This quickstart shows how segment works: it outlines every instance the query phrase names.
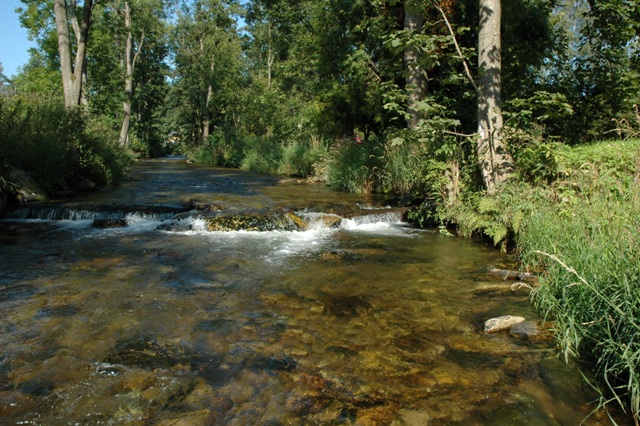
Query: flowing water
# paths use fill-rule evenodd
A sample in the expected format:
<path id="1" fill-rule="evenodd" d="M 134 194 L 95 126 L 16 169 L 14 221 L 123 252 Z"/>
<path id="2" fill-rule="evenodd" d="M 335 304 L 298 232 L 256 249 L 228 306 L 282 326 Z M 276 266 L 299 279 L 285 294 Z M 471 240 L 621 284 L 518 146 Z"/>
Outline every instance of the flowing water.
<path id="1" fill-rule="evenodd" d="M 508 259 L 494 250 L 468 241 L 408 227 L 394 210 L 378 208 L 380 200 L 330 192 L 320 185 L 219 169 L 198 168 L 179 160 L 141 162 L 134 168 L 130 180 L 117 189 L 65 204 L 17 211 L 0 224 L 0 423 L 30 425 L 293 425 L 304 424 L 415 425 L 577 425 L 592 411 L 594 397 L 575 368 L 564 364 L 549 341 L 517 337 L 509 333 L 485 334 L 483 321 L 506 313 L 541 320 L 527 302 L 527 291 L 504 289 L 509 283 L 487 281 L 487 266 L 508 267 Z M 295 211 L 308 225 L 297 230 L 211 232 L 205 219 L 220 212 L 240 214 Z M 120 219 L 126 226 L 101 228 L 93 226 L 93 219 Z M 584 424 L 609 424 L 602 415 L 589 418 Z"/>

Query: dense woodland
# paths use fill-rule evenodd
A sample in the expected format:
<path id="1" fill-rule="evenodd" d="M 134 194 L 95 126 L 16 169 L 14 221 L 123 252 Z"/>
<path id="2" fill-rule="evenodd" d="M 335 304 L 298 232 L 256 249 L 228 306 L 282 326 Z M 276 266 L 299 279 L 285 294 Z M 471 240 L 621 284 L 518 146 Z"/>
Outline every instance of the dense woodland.
<path id="1" fill-rule="evenodd" d="M 411 218 L 419 224 L 440 226 L 467 236 L 487 238 L 504 249 L 517 248 L 523 266 L 543 273 L 542 287 L 533 292 L 532 300 L 557 323 L 559 342 L 567 356 L 583 357 L 606 382 L 602 402 L 617 401 L 636 421 L 640 412 L 640 327 L 640 266 L 628 263 L 640 255 L 640 223 L 631 213 L 640 207 L 638 137 L 640 129 L 640 2 L 631 0 L 415 0 L 24 0 L 19 19 L 37 45 L 18 75 L 3 79 L 0 103 L 0 185 L 8 194 L 13 186 L 10 170 L 16 167 L 33 175 L 50 193 L 75 188 L 82 177 L 100 184 L 115 182 L 133 158 L 179 152 L 201 163 L 305 177 L 312 176 L 341 191 L 386 193 L 413 207 Z M 579 280 L 583 285 L 565 287 Z"/>
<path id="2" fill-rule="evenodd" d="M 317 173 L 338 189 L 441 196 L 443 191 L 430 176 L 461 176 L 448 190 L 453 197 L 464 188 L 488 184 L 463 168 L 482 161 L 482 151 L 474 148 L 473 135 L 479 134 L 479 104 L 493 97 L 496 126 L 491 137 L 505 140 L 508 152 L 501 153 L 530 181 L 547 179 L 547 169 L 532 164 L 543 160 L 551 142 L 578 144 L 606 137 L 626 137 L 637 131 L 640 60 L 638 42 L 640 12 L 635 1 L 589 1 L 521 0 L 505 2 L 500 20 L 500 1 L 322 1 L 132 0 L 62 1 L 26 0 L 17 13 L 37 45 L 29 61 L 11 81 L 11 90 L 21 96 L 37 93 L 40 98 L 63 99 L 67 107 L 82 105 L 91 119 L 119 131 L 119 145 L 142 155 L 160 155 L 169 140 L 177 142 L 176 150 L 208 163 L 305 176 Z M 483 40 L 480 22 L 498 21 L 503 37 Z M 339 146 L 343 152 L 327 162 L 328 150 Z M 363 143 L 357 148 L 345 146 L 357 139 Z"/>

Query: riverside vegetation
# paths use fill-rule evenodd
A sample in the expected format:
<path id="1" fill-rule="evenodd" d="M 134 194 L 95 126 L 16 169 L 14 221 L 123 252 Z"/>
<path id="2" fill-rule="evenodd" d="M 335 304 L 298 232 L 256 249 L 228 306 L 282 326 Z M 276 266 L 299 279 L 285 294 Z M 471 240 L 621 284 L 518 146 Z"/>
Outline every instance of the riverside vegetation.
<path id="1" fill-rule="evenodd" d="M 428 194 L 421 205 L 413 208 L 409 215 L 416 224 L 438 226 L 466 237 L 484 240 L 504 250 L 514 250 L 524 268 L 540 274 L 540 285 L 531 292 L 531 301 L 555 326 L 557 341 L 566 358 L 582 359 L 585 367 L 594 367 L 598 381 L 591 384 L 602 392 L 602 406 L 614 401 L 636 418 L 640 410 L 640 373 L 636 370 L 640 360 L 640 264 L 640 220 L 636 214 L 640 209 L 640 139 L 609 141 L 573 147 L 555 143 L 529 143 L 525 152 L 515 153 L 517 176 L 495 196 L 488 196 L 471 185 L 472 176 L 461 176 L 461 180 L 469 183 L 453 201 L 447 196 L 445 174 L 448 165 L 437 162 L 438 152 L 429 155 L 427 146 L 413 152 L 396 138 L 395 145 L 369 142 L 365 147 L 348 141 L 331 144 L 318 138 L 286 145 L 281 151 L 269 150 L 267 142 L 243 141 L 230 145 L 244 153 L 224 151 L 218 135 L 212 135 L 208 143 L 192 156 L 202 162 L 229 165 L 251 170 L 302 175 L 315 175 L 337 189 L 356 192 L 387 191 L 412 195 L 411 201 Z M 1 98 L 0 127 L 5 136 L 0 147 L 5 167 L 10 164 L 30 173 L 50 191 L 73 187 L 80 175 L 102 184 L 112 183 L 122 176 L 131 157 L 114 146 L 115 138 L 103 129 L 96 132 L 96 123 L 45 100 Z M 2 183 L 7 191 L 11 184 L 4 177 Z M 461 170 L 473 170 L 470 166 L 462 165 Z"/>

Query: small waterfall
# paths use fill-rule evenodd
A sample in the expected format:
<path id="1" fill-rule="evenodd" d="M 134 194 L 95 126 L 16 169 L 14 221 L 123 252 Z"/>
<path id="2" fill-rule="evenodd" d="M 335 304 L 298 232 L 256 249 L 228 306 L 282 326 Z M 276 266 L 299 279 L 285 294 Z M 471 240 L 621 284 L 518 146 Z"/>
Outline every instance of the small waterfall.
<path id="1" fill-rule="evenodd" d="M 331 229 L 360 229 L 376 227 L 378 225 L 385 227 L 402 222 L 404 210 L 393 209 L 369 209 L 370 213 L 361 214 L 348 217 L 344 217 L 334 214 L 311 212 L 301 212 L 297 214 L 307 223 L 306 230 Z"/>
<path id="2" fill-rule="evenodd" d="M 124 219 L 133 213 L 142 218 L 155 221 L 173 219 L 176 213 L 174 212 L 138 212 L 127 209 L 127 210 L 118 209 L 110 210 L 92 210 L 68 208 L 57 206 L 32 206 L 28 207 L 23 207 L 7 212 L 5 217 L 6 219 L 27 220 L 42 220 L 57 221 L 66 220 L 70 221 L 93 220 L 99 219 L 104 220 Z"/>
<path id="3" fill-rule="evenodd" d="M 355 216 L 348 219 L 352 221 L 357 225 L 365 225 L 377 223 L 397 223 L 402 222 L 403 215 L 403 211 L 393 210 L 395 211 L 381 212 Z"/>
<path id="4" fill-rule="evenodd" d="M 379 228 L 387 228 L 402 221 L 404 210 L 396 209 L 362 209 L 355 215 L 340 215 L 332 213 L 312 212 L 304 211 L 295 213 L 242 211 L 207 213 L 200 211 L 186 211 L 184 207 L 162 205 L 146 206 L 93 206 L 87 208 L 48 204 L 42 204 L 21 207 L 7 212 L 5 219 L 16 220 L 78 221 L 93 221 L 93 226 L 100 228 L 115 228 L 127 226 L 133 226 L 137 229 L 176 232 L 184 232 L 257 231 L 261 232 L 274 231 L 317 231 L 341 229 L 374 231 Z M 195 219 L 200 219 L 196 224 Z"/>

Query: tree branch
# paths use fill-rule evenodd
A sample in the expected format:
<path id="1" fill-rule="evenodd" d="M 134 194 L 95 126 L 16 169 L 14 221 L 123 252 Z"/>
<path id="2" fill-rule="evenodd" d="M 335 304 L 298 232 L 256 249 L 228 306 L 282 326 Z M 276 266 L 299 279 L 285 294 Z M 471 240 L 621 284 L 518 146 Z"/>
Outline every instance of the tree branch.
<path id="1" fill-rule="evenodd" d="M 446 14 L 442 8 L 437 2 L 432 0 L 432 3 L 441 14 L 450 33 L 454 43 L 458 55 L 462 62 L 465 72 L 467 78 L 473 87 L 476 92 L 480 95 L 480 90 L 472 76 L 468 65 L 463 55 L 460 47 L 457 41 L 455 34 Z"/>

